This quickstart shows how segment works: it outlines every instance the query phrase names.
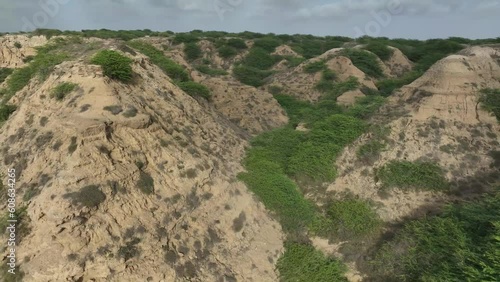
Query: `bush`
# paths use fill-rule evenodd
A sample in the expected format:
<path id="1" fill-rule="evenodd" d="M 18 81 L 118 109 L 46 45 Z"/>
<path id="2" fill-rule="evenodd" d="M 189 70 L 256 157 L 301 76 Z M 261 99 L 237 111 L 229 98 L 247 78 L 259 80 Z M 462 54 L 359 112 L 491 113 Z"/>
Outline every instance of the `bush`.
<path id="1" fill-rule="evenodd" d="M 186 43 L 195 43 L 199 41 L 199 38 L 195 35 L 191 33 L 179 33 L 177 34 L 176 34 L 173 40 L 174 45 L 175 44 Z"/>
<path id="2" fill-rule="evenodd" d="M 312 62 L 304 66 L 304 72 L 312 74 L 312 73 L 316 73 L 325 69 L 326 69 L 326 65 L 325 61 L 321 60 L 320 61 Z"/>
<path id="3" fill-rule="evenodd" d="M 191 96 L 196 97 L 196 96 L 201 97 L 202 97 L 208 100 L 211 98 L 211 94 L 209 89 L 205 86 L 201 84 L 191 81 L 188 81 L 184 82 L 179 82 L 177 85 L 185 92 Z"/>
<path id="4" fill-rule="evenodd" d="M 22 48 L 22 47 L 21 43 L 17 42 L 15 42 L 14 45 L 14 47 L 18 49 Z"/>
<path id="5" fill-rule="evenodd" d="M 168 75 L 171 79 L 181 81 L 189 81 L 190 77 L 187 71 L 181 66 L 176 63 L 172 60 L 164 56 L 163 52 L 157 49 L 150 44 L 140 41 L 132 41 L 127 44 L 131 47 L 137 50 L 150 58 L 152 62 L 160 68 L 164 73 Z"/>
<path id="6" fill-rule="evenodd" d="M 367 44 L 364 48 L 364 49 L 369 51 L 373 53 L 378 56 L 381 60 L 385 61 L 389 60 L 394 52 L 394 51 L 389 48 L 388 46 L 383 43 L 374 41 Z"/>
<path id="7" fill-rule="evenodd" d="M 59 84 L 51 91 L 51 97 L 52 97 L 59 101 L 63 100 L 65 96 L 75 90 L 78 86 L 77 84 L 68 82 L 64 82 Z"/>
<path id="8" fill-rule="evenodd" d="M 377 252 L 372 263 L 373 267 L 372 278 L 387 281 L 497 281 L 500 276 L 500 240 L 498 236 L 500 232 L 500 195 L 498 191 L 493 195 L 485 195 L 479 200 L 463 204 L 457 204 L 448 207 L 442 215 L 424 218 L 408 222 L 391 240 L 385 242 Z"/>
<path id="9" fill-rule="evenodd" d="M 225 46 L 222 46 L 217 49 L 219 56 L 225 59 L 228 59 L 237 55 L 238 53 L 238 51 L 233 47 L 228 46 L 224 45 Z"/>
<path id="10" fill-rule="evenodd" d="M 256 47 L 258 48 L 253 47 L 249 52 L 247 56 L 243 59 L 242 64 L 248 67 L 250 67 L 262 70 L 266 70 L 273 66 L 278 60 L 276 56 L 271 56 L 267 51 L 261 48 Z"/>
<path id="11" fill-rule="evenodd" d="M 365 201 L 352 198 L 335 201 L 328 204 L 326 210 L 326 219 L 329 224 L 324 226 L 321 230 L 316 230 L 317 233 L 336 238 L 338 240 L 345 240 L 364 237 L 372 234 L 380 228 L 382 223 L 376 212 L 371 207 L 369 203 Z"/>
<path id="12" fill-rule="evenodd" d="M 494 114 L 498 121 L 500 121 L 500 89 L 485 89 L 481 90 L 481 95 L 478 102 L 482 103 L 482 107 L 486 110 Z"/>
<path id="13" fill-rule="evenodd" d="M 420 190 L 445 190 L 448 188 L 449 184 L 444 176 L 443 170 L 437 165 L 433 163 L 427 162 L 392 161 L 377 170 L 376 175 L 379 180 L 382 181 L 384 188 L 390 188 L 394 187 L 403 188 L 412 188 Z"/>
<path id="14" fill-rule="evenodd" d="M 305 61 L 305 58 L 301 57 L 287 56 L 283 57 L 285 58 L 289 67 L 295 67 L 299 65 Z"/>
<path id="15" fill-rule="evenodd" d="M 193 61 L 200 58 L 202 56 L 202 52 L 201 48 L 197 45 L 198 44 L 194 42 L 192 43 L 186 43 L 184 48 L 184 52 L 188 60 Z"/>
<path id="16" fill-rule="evenodd" d="M 67 198 L 72 198 L 73 204 L 91 208 L 98 207 L 101 203 L 105 201 L 106 196 L 99 188 L 99 186 L 94 185 L 90 185 L 82 188 L 79 192 L 71 193 L 67 194 L 62 197 Z"/>
<path id="17" fill-rule="evenodd" d="M 16 111 L 17 107 L 13 105 L 3 104 L 5 105 L 0 105 L 0 122 L 3 122 L 7 120 L 12 113 Z"/>
<path id="18" fill-rule="evenodd" d="M 245 84 L 250 85 L 255 87 L 259 87 L 265 84 L 265 79 L 274 73 L 272 71 L 260 70 L 252 67 L 242 66 L 238 66 L 233 69 L 233 74 L 236 79 Z"/>
<path id="19" fill-rule="evenodd" d="M 14 70 L 9 68 L 0 68 L 0 84 L 4 82 L 7 77 L 12 74 Z"/>
<path id="20" fill-rule="evenodd" d="M 196 70 L 200 72 L 208 75 L 213 76 L 227 75 L 228 73 L 227 71 L 220 69 L 216 69 L 208 67 L 210 66 L 204 65 L 198 65 L 197 67 L 196 65 Z"/>
<path id="21" fill-rule="evenodd" d="M 299 243 L 287 242 L 285 245 L 285 252 L 278 261 L 276 266 L 280 274 L 281 281 L 308 282 L 313 282 L 349 281 L 343 276 L 347 269 L 339 260 L 332 258 L 325 257 L 320 251 L 316 250 L 313 246 Z"/>
<path id="22" fill-rule="evenodd" d="M 405 85 L 407 85 L 411 83 L 415 80 L 419 78 L 423 73 L 424 72 L 415 71 L 411 71 L 411 72 L 404 74 L 404 76 L 400 78 L 394 78 L 381 80 L 376 83 L 376 85 L 382 95 L 386 97 L 391 95 L 394 91 L 395 90 Z"/>
<path id="23" fill-rule="evenodd" d="M 140 177 L 137 183 L 137 185 L 141 192 L 148 195 L 154 193 L 154 179 L 148 174 L 142 171 L 140 171 Z"/>
<path id="24" fill-rule="evenodd" d="M 367 75 L 376 78 L 380 78 L 384 76 L 382 68 L 377 60 L 377 56 L 371 53 L 367 52 L 363 50 L 353 49 L 344 49 L 341 54 L 347 57 L 351 60 L 353 64 Z"/>
<path id="25" fill-rule="evenodd" d="M 359 147 L 356 153 L 357 157 L 363 162 L 370 164 L 377 160 L 379 156 L 381 151 L 386 147 L 386 145 L 377 140 L 373 140 Z"/>
<path id="26" fill-rule="evenodd" d="M 260 38 L 255 40 L 254 43 L 254 47 L 259 47 L 265 50 L 269 53 L 274 52 L 276 48 L 277 47 L 282 44 L 281 40 L 280 40 L 276 38 L 268 37 L 263 37 L 265 38 Z"/>
<path id="27" fill-rule="evenodd" d="M 132 79 L 133 73 L 131 65 L 132 60 L 116 51 L 110 50 L 103 50 L 99 52 L 92 58 L 91 63 L 102 66 L 103 71 L 104 75 L 112 79 L 115 79 L 124 82 L 130 82 Z"/>
<path id="28" fill-rule="evenodd" d="M 232 39 L 228 39 L 227 44 L 229 46 L 238 49 L 246 49 L 248 48 L 244 40 L 237 38 L 230 38 Z"/>

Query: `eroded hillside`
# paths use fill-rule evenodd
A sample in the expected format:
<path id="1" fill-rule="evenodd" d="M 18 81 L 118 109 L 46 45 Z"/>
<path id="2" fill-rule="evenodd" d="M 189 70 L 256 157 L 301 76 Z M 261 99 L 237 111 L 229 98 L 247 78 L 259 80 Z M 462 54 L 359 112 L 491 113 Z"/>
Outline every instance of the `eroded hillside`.
<path id="1" fill-rule="evenodd" d="M 55 36 L 7 35 L 0 37 L 0 133 L 3 171 L 16 168 L 17 202 L 18 276 L 12 278 L 2 267 L 0 275 L 5 281 L 117 281 L 379 281 L 433 279 L 453 280 L 456 276 L 436 270 L 428 275 L 420 261 L 416 265 L 404 242 L 413 226 L 453 214 L 444 206 L 486 198 L 489 207 L 496 207 L 495 187 L 500 179 L 498 161 L 499 131 L 500 47 L 483 42 L 464 44 L 451 41 L 425 42 L 362 38 L 356 40 L 340 37 L 315 38 L 304 36 L 208 33 L 116 33 L 105 31 L 86 31 Z M 460 262 L 452 274 L 475 280 L 480 265 L 495 275 L 498 265 L 486 258 L 463 273 Z M 488 218 L 477 244 L 487 246 L 495 231 Z M 447 263 L 417 248 L 419 256 Z M 9 216 L 2 212 L 0 227 Z M 452 257 L 465 246 L 449 251 Z M 483 222 L 471 215 L 471 222 Z M 499 220 L 492 211 L 491 221 Z"/>

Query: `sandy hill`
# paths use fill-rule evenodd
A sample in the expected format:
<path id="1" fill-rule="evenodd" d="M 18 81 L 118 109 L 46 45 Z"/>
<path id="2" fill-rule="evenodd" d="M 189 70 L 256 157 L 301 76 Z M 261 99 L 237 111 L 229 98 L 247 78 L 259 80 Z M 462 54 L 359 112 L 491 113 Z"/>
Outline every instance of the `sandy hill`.
<path id="1" fill-rule="evenodd" d="M 36 36 L 30 37 L 19 35 L 12 35 L 8 36 L 4 36 L 0 37 L 0 68 L 18 68 L 23 66 L 26 64 L 26 60 L 31 56 L 33 56 L 37 51 L 33 48 L 46 44 L 47 40 L 44 36 Z"/>
<path id="2" fill-rule="evenodd" d="M 478 89 L 490 87 L 495 88 L 500 87 L 500 66 L 496 59 L 499 50 L 489 47 L 473 47 L 463 51 L 458 55 L 451 55 L 438 62 L 421 77 L 411 84 L 404 87 L 390 99 L 390 103 L 383 109 L 379 117 L 381 125 L 386 123 L 389 131 L 385 141 L 378 139 L 371 133 L 365 135 L 345 150 L 338 162 L 342 176 L 329 186 L 329 191 L 341 192 L 349 191 L 364 198 L 373 200 L 380 205 L 378 211 L 382 218 L 388 221 L 398 220 L 413 213 L 420 208 L 440 203 L 447 197 L 439 193 L 402 191 L 395 191 L 388 195 L 382 195 L 378 193 L 380 183 L 375 182 L 373 170 L 392 160 L 401 159 L 410 161 L 421 160 L 430 160 L 435 161 L 446 170 L 447 178 L 455 182 L 454 187 L 459 195 L 479 193 L 485 183 L 467 182 L 491 171 L 490 164 L 494 161 L 488 154 L 498 146 L 500 139 L 497 134 L 500 128 L 495 118 L 483 110 L 478 103 Z M 364 163 L 355 155 L 360 146 L 374 140 L 385 142 L 387 145 L 378 158 L 371 163 Z M 481 181 L 492 181 L 485 176 Z"/>
<path id="3" fill-rule="evenodd" d="M 136 84 L 125 85 L 104 77 L 100 67 L 76 60 L 62 63 L 42 84 L 34 80 L 11 100 L 19 108 L 1 128 L 2 171 L 10 167 L 17 168 L 18 192 L 27 208 L 27 215 L 24 220 L 31 230 L 23 239 L 17 253 L 24 255 L 19 259 L 27 281 L 144 281 L 226 281 L 276 281 L 273 262 L 282 254 L 283 240 L 279 225 L 235 177 L 242 169 L 240 163 L 248 143 L 244 132 L 215 109 L 192 98 L 176 87 L 166 75 L 145 57 L 139 54 L 133 57 L 133 70 L 138 76 Z M 51 90 L 62 82 L 76 83 L 79 87 L 60 102 L 50 97 Z M 85 202 L 89 197 L 99 202 Z"/>

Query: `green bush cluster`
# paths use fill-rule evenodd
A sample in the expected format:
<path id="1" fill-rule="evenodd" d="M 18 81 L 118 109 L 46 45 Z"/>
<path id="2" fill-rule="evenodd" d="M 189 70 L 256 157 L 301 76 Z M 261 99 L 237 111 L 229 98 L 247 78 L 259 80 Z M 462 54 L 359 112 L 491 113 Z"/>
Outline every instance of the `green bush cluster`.
<path id="1" fill-rule="evenodd" d="M 208 100 L 210 99 L 211 95 L 211 93 L 209 89 L 205 86 L 201 84 L 191 81 L 184 81 L 186 82 L 181 82 L 177 83 L 177 86 L 183 90 L 185 92 L 191 96 L 196 97 L 202 97 Z"/>
<path id="2" fill-rule="evenodd" d="M 104 75 L 110 78 L 123 82 L 131 82 L 133 77 L 133 73 L 131 64 L 132 60 L 129 58 L 116 51 L 110 50 L 100 50 L 91 60 L 92 64 L 100 65 L 102 67 Z"/>
<path id="3" fill-rule="evenodd" d="M 373 54 L 363 50 L 357 49 L 345 49 L 340 53 L 347 57 L 351 60 L 353 64 L 367 75 L 376 78 L 381 78 L 384 76 L 382 68 L 377 59 L 377 56 Z"/>
<path id="4" fill-rule="evenodd" d="M 227 75 L 228 73 L 228 72 L 222 69 L 217 69 L 209 67 L 211 66 L 205 65 L 199 65 L 195 67 L 196 70 L 202 73 L 212 76 L 216 76 Z"/>
<path id="5" fill-rule="evenodd" d="M 261 38 L 254 40 L 254 47 L 262 48 L 263 49 L 270 53 L 274 52 L 276 48 L 282 44 L 282 42 L 280 39 L 273 37 L 264 37 L 262 38 Z"/>
<path id="6" fill-rule="evenodd" d="M 320 60 L 318 61 L 312 62 L 304 66 L 304 72 L 307 73 L 311 74 L 316 73 L 320 71 L 324 70 L 327 68 L 326 64 L 324 60 Z"/>
<path id="7" fill-rule="evenodd" d="M 442 215 L 414 220 L 406 223 L 402 229 L 398 231 L 393 239 L 386 241 L 378 251 L 371 262 L 372 266 L 371 272 L 374 279 L 381 279 L 385 281 L 497 281 L 500 276 L 500 195 L 498 190 L 492 195 L 486 195 L 476 201 L 449 206 Z"/>
<path id="8" fill-rule="evenodd" d="M 184 52 L 186 56 L 189 61 L 193 61 L 202 57 L 202 51 L 200 47 L 198 46 L 196 42 L 191 42 L 193 43 L 186 43 L 184 47 Z"/>
<path id="9" fill-rule="evenodd" d="M 426 162 L 392 161 L 377 169 L 376 175 L 379 180 L 383 182 L 384 188 L 391 188 L 396 187 L 406 189 L 411 188 L 421 190 L 445 190 L 450 186 L 444 175 L 444 171 L 436 163 Z"/>
<path id="10" fill-rule="evenodd" d="M 265 79 L 271 75 L 274 71 L 265 70 L 261 70 L 253 67 L 249 67 L 244 65 L 239 65 L 241 66 L 236 66 L 233 70 L 233 74 L 236 79 L 245 84 L 256 87 L 259 87 L 265 84 Z"/>
<path id="11" fill-rule="evenodd" d="M 0 84 L 4 82 L 7 77 L 12 74 L 14 70 L 9 68 L 0 68 Z"/>
<path id="12" fill-rule="evenodd" d="M 238 53 L 237 49 L 233 47 L 225 45 L 223 46 L 222 46 L 217 49 L 219 56 L 225 59 L 228 59 L 233 57 L 237 55 Z"/>
<path id="13" fill-rule="evenodd" d="M 277 62 L 282 59 L 276 56 L 270 55 L 268 51 L 262 48 L 258 47 L 253 47 L 242 61 L 241 63 L 245 66 L 255 68 L 261 70 L 267 70 L 277 63 Z"/>
<path id="14" fill-rule="evenodd" d="M 14 105 L 5 104 L 1 104 L 0 107 L 0 122 L 3 122 L 7 120 L 12 113 L 16 111 L 17 107 Z"/>
<path id="15" fill-rule="evenodd" d="M 394 51 L 389 48 L 388 46 L 381 42 L 373 41 L 364 46 L 364 49 L 369 51 L 373 53 L 378 56 L 381 60 L 385 61 L 389 60 L 394 52 Z"/>
<path id="16" fill-rule="evenodd" d="M 329 203 L 325 209 L 326 217 L 323 219 L 319 219 L 320 222 L 316 221 L 312 228 L 315 233 L 321 235 L 328 237 L 332 237 L 338 240 L 346 240 L 358 238 L 362 238 L 369 235 L 373 235 L 382 226 L 382 222 L 378 215 L 367 201 L 357 199 L 350 197 L 343 200 L 337 200 Z"/>
<path id="17" fill-rule="evenodd" d="M 238 49 L 247 49 L 248 47 L 245 42 L 245 41 L 239 38 L 232 38 L 228 39 L 226 44 L 231 47 Z"/>
<path id="18" fill-rule="evenodd" d="M 51 97 L 53 97 L 57 100 L 63 100 L 65 96 L 75 90 L 78 86 L 77 84 L 68 82 L 64 82 L 59 84 L 54 88 L 52 89 L 51 93 Z"/>
<path id="19" fill-rule="evenodd" d="M 481 95 L 479 99 L 479 101 L 484 109 L 494 114 L 498 121 L 500 121 L 500 89 L 485 89 L 481 90 Z"/>
<path id="20" fill-rule="evenodd" d="M 199 37 L 197 34 L 189 33 L 176 33 L 174 37 L 172 42 L 174 43 L 172 44 L 191 43 L 195 43 L 199 41 Z"/>
<path id="21" fill-rule="evenodd" d="M 309 244 L 290 242 L 285 243 L 285 252 L 282 257 L 278 260 L 277 265 L 280 275 L 281 281 L 308 282 L 315 282 L 348 281 L 344 275 L 348 269 L 340 261 L 334 258 L 325 257 L 322 253 Z"/>

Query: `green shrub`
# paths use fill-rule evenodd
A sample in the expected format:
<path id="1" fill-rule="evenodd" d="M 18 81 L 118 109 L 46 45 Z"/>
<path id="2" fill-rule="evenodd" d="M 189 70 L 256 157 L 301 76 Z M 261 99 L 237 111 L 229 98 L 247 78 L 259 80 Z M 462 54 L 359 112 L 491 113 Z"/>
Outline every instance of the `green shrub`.
<path id="1" fill-rule="evenodd" d="M 389 60 L 394 52 L 394 51 L 389 48 L 388 46 L 383 43 L 374 41 L 367 44 L 364 48 L 364 49 L 369 51 L 373 53 L 378 56 L 381 60 L 385 61 Z"/>
<path id="2" fill-rule="evenodd" d="M 239 49 L 246 49 L 248 48 L 244 40 L 237 38 L 232 38 L 227 40 L 227 45 L 234 48 Z"/>
<path id="3" fill-rule="evenodd" d="M 376 212 L 372 208 L 368 202 L 352 198 L 335 201 L 328 204 L 326 210 L 326 218 L 329 225 L 324 226 L 322 229 L 315 231 L 321 234 L 335 238 L 338 240 L 343 240 L 357 238 L 361 238 L 375 233 L 380 228 L 382 223 Z"/>
<path id="4" fill-rule="evenodd" d="M 224 45 L 217 49 L 219 56 L 225 59 L 228 59 L 233 57 L 237 55 L 238 53 L 238 51 L 233 47 L 229 47 L 231 46 Z"/>
<path id="5" fill-rule="evenodd" d="M 482 103 L 482 107 L 486 110 L 494 114 L 498 121 L 500 121 L 500 89 L 485 89 L 481 90 L 481 95 L 478 102 Z"/>
<path id="6" fill-rule="evenodd" d="M 367 75 L 376 78 L 380 78 L 384 76 L 382 68 L 377 60 L 377 56 L 371 53 L 367 52 L 363 50 L 355 49 L 344 49 L 341 54 L 347 57 L 351 60 L 353 64 Z"/>
<path id="7" fill-rule="evenodd" d="M 164 73 L 168 75 L 171 79 L 181 81 L 189 81 L 190 77 L 186 69 L 176 63 L 172 60 L 164 56 L 163 52 L 159 50 L 150 44 L 140 41 L 133 41 L 126 43 L 131 47 L 137 50 L 150 58 L 152 62 L 160 68 Z"/>
<path id="8" fill-rule="evenodd" d="M 154 193 L 154 179 L 148 174 L 146 172 L 140 171 L 140 177 L 137 183 L 137 185 L 141 192 L 148 195 Z"/>
<path id="9" fill-rule="evenodd" d="M 448 207 L 442 215 L 414 220 L 406 223 L 402 229 L 398 231 L 393 239 L 386 241 L 376 253 L 372 262 L 372 279 L 381 278 L 386 281 L 497 281 L 500 276 L 500 227 L 500 194 L 497 190 L 494 195 L 486 195 L 476 201 L 463 204 L 457 204 Z"/>
<path id="10" fill-rule="evenodd" d="M 132 79 L 133 73 L 131 65 L 132 60 L 116 51 L 110 50 L 101 50 L 92 58 L 91 63 L 94 64 L 99 65 L 102 67 L 104 75 L 112 79 L 115 79 L 124 82 L 130 82 Z"/>
<path id="11" fill-rule="evenodd" d="M 197 44 L 198 43 L 192 42 L 194 43 L 186 43 L 184 48 L 184 52 L 188 60 L 193 61 L 197 59 L 201 58 L 202 54 L 202 50 L 201 49 Z"/>
<path id="12" fill-rule="evenodd" d="M 390 188 L 394 187 L 403 188 L 412 188 L 420 190 L 446 190 L 449 185 L 444 175 L 444 171 L 437 165 L 433 163 L 427 162 L 392 161 L 377 169 L 376 176 L 383 184 L 385 188 Z"/>
<path id="13" fill-rule="evenodd" d="M 299 243 L 287 242 L 285 245 L 285 253 L 281 256 L 276 265 L 279 272 L 281 281 L 308 282 L 317 282 L 348 281 L 344 275 L 347 269 L 339 260 L 332 258 L 325 257 L 321 251 L 316 250 L 313 246 Z"/>
<path id="14" fill-rule="evenodd" d="M 238 66 L 233 69 L 233 74 L 236 79 L 245 84 L 250 85 L 255 87 L 259 87 L 265 84 L 265 79 L 274 73 L 272 71 L 260 70 L 256 68 L 244 66 L 242 65 L 243 66 Z"/>
<path id="15" fill-rule="evenodd" d="M 185 92 L 191 96 L 196 97 L 196 96 L 201 97 L 202 97 L 208 100 L 211 98 L 211 94 L 209 89 L 205 86 L 201 84 L 191 81 L 188 81 L 184 82 L 179 82 L 177 85 Z"/>
<path id="16" fill-rule="evenodd" d="M 342 148 L 332 143 L 314 142 L 310 141 L 308 142 L 304 142 L 299 145 L 294 153 L 290 158 L 286 173 L 295 178 L 305 179 L 304 178 L 314 181 L 332 181 L 336 176 L 336 169 L 334 169 L 334 164 L 336 157 Z"/>
<path id="17" fill-rule="evenodd" d="M 326 65 L 325 61 L 321 60 L 320 61 L 312 62 L 304 66 L 304 72 L 312 74 L 312 73 L 316 73 L 325 69 L 326 69 Z"/>
<path id="18" fill-rule="evenodd" d="M 381 80 L 376 83 L 376 85 L 382 95 L 386 97 L 391 95 L 394 91 L 394 90 L 398 89 L 403 86 L 411 83 L 418 78 L 424 73 L 422 72 L 416 71 L 412 71 L 403 75 L 403 77 L 399 78 L 393 78 Z"/>
<path id="19" fill-rule="evenodd" d="M 75 90 L 78 86 L 77 84 L 68 82 L 64 82 L 59 84 L 54 88 L 52 89 L 51 93 L 51 97 L 52 97 L 59 101 L 63 100 L 65 96 Z"/>
<path id="20" fill-rule="evenodd" d="M 63 196 L 65 198 L 69 198 L 73 200 L 73 204 L 91 208 L 98 207 L 101 203 L 105 201 L 106 196 L 99 188 L 99 186 L 94 185 L 90 185 L 82 188 L 79 192 L 69 193 Z"/>
<path id="21" fill-rule="evenodd" d="M 254 42 L 254 47 L 259 47 L 265 50 L 269 53 L 274 52 L 276 48 L 277 47 L 282 44 L 281 40 L 271 37 L 264 37 L 262 38 L 256 39 Z"/>
<path id="22" fill-rule="evenodd" d="M 249 52 L 245 58 L 243 59 L 242 64 L 248 67 L 250 67 L 262 70 L 266 70 L 273 66 L 278 61 L 277 57 L 273 56 L 270 55 L 265 49 L 253 47 Z"/>
<path id="23" fill-rule="evenodd" d="M 0 68 L 0 84 L 4 82 L 7 77 L 12 74 L 14 70 L 9 68 Z"/>
<path id="24" fill-rule="evenodd" d="M 173 40 L 173 44 L 188 43 L 195 43 L 199 41 L 199 37 L 191 33 L 179 33 L 177 34 L 176 34 Z"/>
<path id="25" fill-rule="evenodd" d="M 199 65 L 195 67 L 197 71 L 208 75 L 213 76 L 227 75 L 228 73 L 227 71 L 220 69 L 216 69 L 208 67 L 210 66 L 204 65 Z"/>
<path id="26" fill-rule="evenodd" d="M 299 65 L 305 61 L 305 58 L 301 57 L 287 56 L 283 57 L 285 58 L 289 67 L 295 67 Z"/>
<path id="27" fill-rule="evenodd" d="M 348 109 L 347 114 L 355 117 L 361 119 L 367 119 L 374 115 L 378 110 L 385 102 L 385 98 L 378 95 L 373 95 L 369 96 L 361 97 L 357 99 L 355 104 Z"/>
<path id="28" fill-rule="evenodd" d="M 337 76 L 335 72 L 327 68 L 323 70 L 322 75 L 322 80 L 330 81 L 335 80 L 336 80 Z"/>
<path id="29" fill-rule="evenodd" d="M 17 107 L 13 105 L 3 104 L 4 105 L 0 105 L 0 122 L 3 122 L 7 120 L 12 113 L 16 111 Z"/>

